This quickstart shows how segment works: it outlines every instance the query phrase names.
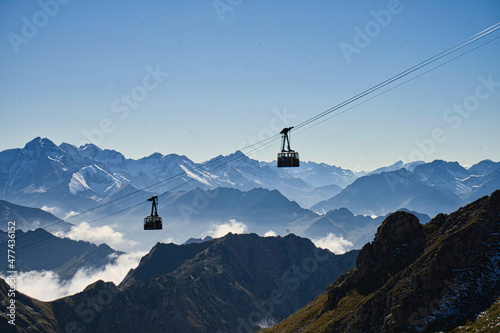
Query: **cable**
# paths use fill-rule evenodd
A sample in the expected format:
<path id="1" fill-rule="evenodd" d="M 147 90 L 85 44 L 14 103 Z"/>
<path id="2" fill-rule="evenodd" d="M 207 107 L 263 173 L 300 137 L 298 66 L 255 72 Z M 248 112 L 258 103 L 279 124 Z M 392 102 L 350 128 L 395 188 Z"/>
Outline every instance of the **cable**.
<path id="1" fill-rule="evenodd" d="M 495 37 L 495 38 L 486 42 L 467 51 L 432 68 L 422 73 L 394 86 L 367 99 L 340 112 L 336 113 L 329 117 L 321 121 L 310 126 L 304 128 L 296 133 L 295 135 L 297 135 L 331 119 L 357 107 L 371 100 L 397 88 L 426 74 L 451 62 L 468 54 L 500 38 L 500 37 Z"/>
<path id="2" fill-rule="evenodd" d="M 134 208 L 144 204 L 144 202 L 140 202 L 132 206 L 130 206 L 120 210 L 98 218 L 94 220 L 87 222 L 87 225 L 89 225 L 118 214 Z M 243 153 L 230 159 L 224 163 L 208 171 L 212 172 L 225 166 L 241 158 L 246 157 Z M 16 246 L 16 251 L 22 250 L 34 246 L 38 244 L 52 239 L 50 236 L 26 245 L 22 247 Z M 186 185 L 197 179 L 192 177 L 183 183 L 176 186 L 170 189 L 171 191 Z M 273 142 L 268 139 L 260 140 L 264 143 L 251 150 L 257 150 L 264 146 L 266 146 Z M 82 226 L 75 226 L 71 229 L 76 230 Z M 150 187 L 157 185 L 161 182 L 147 186 Z M 167 192 L 161 194 L 158 196 L 164 196 Z M 16 240 L 23 237 L 24 236 L 16 237 Z M 49 226 L 54 225 L 61 222 L 57 222 Z M 4 255 L 4 253 L 0 252 L 0 256 Z M 221 157 L 216 160 L 222 159 L 224 157 Z M 141 190 L 132 192 L 135 193 Z M 1 244 L 7 244 L 6 243 L 0 243 Z M 48 227 L 47 225 L 44 229 Z M 24 237 L 27 235 L 25 233 Z M 255 146 L 256 144 L 251 145 Z M 128 196 L 127 195 L 121 198 Z"/>
<path id="3" fill-rule="evenodd" d="M 475 41 L 486 36 L 499 29 L 500 29 L 500 21 L 492 26 L 443 51 L 417 64 L 408 69 L 403 71 L 380 83 L 340 103 L 335 106 L 320 113 L 310 118 L 295 126 L 296 130 L 327 115 L 367 95 L 388 85 L 393 82 L 402 78 L 444 57 L 449 54 L 453 53 Z"/>
<path id="4" fill-rule="evenodd" d="M 500 21 L 492 26 L 439 53 L 400 73 L 340 103 L 335 106 L 320 113 L 310 118 L 295 126 L 296 130 L 302 128 L 349 104 L 354 102 L 428 65 L 486 36 L 499 29 L 500 29 Z M 123 196 L 115 199 L 71 217 L 69 218 L 75 218 L 104 207 L 125 198 L 140 192 L 170 181 L 188 173 L 185 171 L 180 173 L 175 174 L 170 177 Z M 429 70 L 400 84 L 378 94 L 350 108 L 336 114 L 320 123 L 346 112 L 357 106 L 396 88 L 397 87 L 423 75 L 470 52 L 491 42 L 490 41 Z M 258 150 L 274 142 L 274 139 L 280 135 L 275 135 L 240 149 L 244 151 L 251 148 L 250 152 Z M 109 217 L 138 206 L 145 203 L 139 203 L 121 210 L 99 218 L 88 223 L 94 223 Z M 188 171 L 196 170 L 205 175 L 200 169 L 218 161 L 225 157 L 221 156 Z M 235 157 L 216 167 L 206 172 L 210 173 L 246 155 L 235 155 Z M 169 190 L 171 191 L 183 186 L 197 179 L 190 177 L 190 179 L 176 186 Z M 61 220 L 43 228 L 48 228 L 52 226 L 65 221 Z M 318 123 L 299 131 L 300 133 L 317 125 Z M 168 192 L 164 192 L 162 195 Z"/>

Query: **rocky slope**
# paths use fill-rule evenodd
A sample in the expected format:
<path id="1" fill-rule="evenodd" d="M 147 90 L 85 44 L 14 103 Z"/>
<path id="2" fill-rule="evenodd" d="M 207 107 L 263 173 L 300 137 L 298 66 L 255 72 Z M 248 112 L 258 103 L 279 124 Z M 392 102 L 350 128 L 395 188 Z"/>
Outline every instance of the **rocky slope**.
<path id="1" fill-rule="evenodd" d="M 72 225 L 58 218 L 52 214 L 41 209 L 16 205 L 7 201 L 0 200 L 0 230 L 8 231 L 8 222 L 15 221 L 15 226 L 18 231 L 20 229 L 26 231 L 38 228 L 44 228 L 52 232 L 61 231 L 59 230 L 66 231 L 70 229 Z"/>
<path id="2" fill-rule="evenodd" d="M 79 269 L 99 269 L 115 262 L 116 258 L 124 253 L 119 251 L 115 251 L 106 244 L 102 244 L 98 246 L 92 243 L 83 241 L 77 241 L 66 238 L 60 238 L 53 235 L 42 228 L 25 232 L 21 230 L 16 231 L 16 242 L 17 246 L 15 247 L 16 269 L 19 272 L 50 270 L 58 274 L 60 278 L 64 280 L 72 278 Z M 0 243 L 5 248 L 0 250 L 0 273 L 5 274 L 8 270 L 8 254 L 12 254 L 7 251 L 8 236 L 7 232 L 0 231 Z"/>
<path id="3" fill-rule="evenodd" d="M 379 228 L 373 241 L 363 247 L 357 258 L 355 267 L 338 278 L 325 292 L 307 306 L 274 327 L 262 332 L 409 332 L 466 331 L 466 326 L 480 325 L 483 332 L 498 332 L 498 301 L 500 294 L 500 191 L 495 191 L 491 196 L 482 198 L 448 215 L 440 214 L 424 225 L 419 224 L 415 216 L 406 212 L 397 212 L 387 217 Z"/>
<path id="4" fill-rule="evenodd" d="M 500 163 L 485 160 L 467 169 L 461 166 L 456 162 L 448 162 L 440 160 L 435 161 L 406 168 L 367 175 L 357 179 L 340 193 L 329 199 L 318 203 L 311 207 L 312 211 L 323 212 L 344 207 L 356 214 L 372 214 L 380 216 L 405 208 L 434 216 L 439 213 L 449 213 L 468 203 L 492 192 L 500 188 Z M 385 170 L 391 170 L 390 166 Z"/>
<path id="5" fill-rule="evenodd" d="M 324 290 L 331 281 L 354 265 L 357 250 L 341 255 L 335 255 L 328 251 L 316 248 L 309 240 L 292 235 L 284 237 L 260 237 L 254 234 L 237 235 L 229 234 L 224 237 L 200 243 L 180 245 L 158 243 L 141 261 L 137 268 L 131 271 L 118 287 L 113 284 L 100 281 L 89 286 L 81 293 L 50 302 L 39 302 L 23 295 L 16 296 L 19 331 L 36 332 L 237 332 L 251 332 L 275 323 L 301 308 Z M 0 305 L 0 332 L 10 328 L 5 315 L 8 286 L 0 280 L 0 299 L 5 300 Z"/>

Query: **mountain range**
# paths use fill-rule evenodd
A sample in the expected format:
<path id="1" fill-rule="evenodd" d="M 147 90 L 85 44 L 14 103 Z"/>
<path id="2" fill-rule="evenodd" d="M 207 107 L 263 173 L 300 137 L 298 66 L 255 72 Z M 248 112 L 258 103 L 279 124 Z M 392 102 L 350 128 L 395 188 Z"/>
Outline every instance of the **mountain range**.
<path id="1" fill-rule="evenodd" d="M 5 222 L 9 219 L 17 219 L 19 227 L 25 231 L 39 227 L 38 223 L 52 223 L 33 216 L 28 224 L 15 215 L 15 205 L 41 208 L 75 224 L 84 222 L 113 225 L 115 229 L 141 244 L 143 249 L 149 249 L 158 240 L 165 241 L 169 236 L 158 239 L 142 232 L 142 220 L 152 209 L 146 199 L 155 194 L 160 198 L 160 212 L 169 235 L 176 235 L 176 242 L 182 242 L 187 238 L 205 236 L 209 229 L 232 220 L 247 225 L 247 231 L 263 234 L 270 230 L 283 235 L 290 232 L 309 237 L 322 237 L 320 231 L 344 231 L 341 235 L 360 247 L 374 235 L 377 226 L 387 214 L 402 209 L 434 216 L 440 212 L 448 213 L 471 201 L 500 188 L 500 162 L 484 160 L 466 169 L 457 163 L 437 160 L 429 163 L 415 162 L 405 164 L 401 162 L 369 172 L 356 172 L 322 163 L 302 162 L 300 168 L 277 169 L 275 164 L 253 160 L 239 152 L 226 156 L 219 156 L 203 163 L 196 163 L 184 156 L 174 154 L 166 155 L 156 153 L 138 160 L 128 159 L 118 152 L 100 148 L 91 144 L 79 147 L 64 143 L 58 146 L 48 139 L 36 138 L 22 148 L 0 151 L 0 188 Z M 344 229 L 346 222 L 339 229 L 326 222 L 332 216 L 345 207 L 356 216 L 374 217 L 366 220 L 366 225 L 357 223 Z M 54 215 L 54 223 L 68 230 L 71 224 L 57 223 Z"/>
<path id="2" fill-rule="evenodd" d="M 41 302 L 20 293 L 16 293 L 16 329 L 20 332 L 165 332 L 246 332 L 269 326 L 285 318 L 309 302 L 337 277 L 353 266 L 358 250 L 339 255 L 316 248 L 310 240 L 291 235 L 284 237 L 260 237 L 254 234 L 235 235 L 229 234 L 224 237 L 203 242 L 180 245 L 158 243 L 125 278 L 119 286 L 101 281 L 88 286 L 83 292 L 50 302 Z M 6 308 L 9 286 L 0 278 L 0 331 L 6 331 L 13 328 L 7 323 Z"/>
<path id="3" fill-rule="evenodd" d="M 228 234 L 222 238 L 201 240 L 182 245 L 157 243 L 135 268 L 131 270 L 118 286 L 110 282 L 99 281 L 90 285 L 82 292 L 49 302 L 42 302 L 16 292 L 16 332 L 159 332 L 167 330 L 178 332 L 252 332 L 261 328 L 263 333 L 280 332 L 468 332 L 472 329 L 495 333 L 500 312 L 500 189 L 467 205 L 450 214 L 439 214 L 425 224 L 409 211 L 398 211 L 387 216 L 379 226 L 374 239 L 360 250 L 338 255 L 316 248 L 310 240 L 292 235 L 281 237 L 260 237 L 255 234 Z M 7 310 L 9 285 L 0 278 L 0 331 L 14 328 L 8 324 Z M 332 213 L 340 218 L 353 218 L 346 208 Z M 365 224 L 361 217 L 355 217 L 360 225 Z"/>
<path id="4" fill-rule="evenodd" d="M 206 191 L 198 189 L 187 192 L 170 193 L 163 196 L 160 212 L 164 219 L 164 223 L 169 235 L 174 234 L 180 239 L 188 239 L 188 242 L 198 242 L 202 240 L 192 238 L 195 229 L 200 234 L 214 226 L 212 221 L 236 221 L 246 227 L 241 232 L 250 231 L 262 234 L 272 230 L 275 234 L 284 234 L 293 233 L 317 240 L 331 234 L 344 239 L 352 244 L 347 249 L 360 248 L 374 237 L 377 228 L 385 217 L 373 217 L 354 214 L 346 208 L 332 210 L 324 215 L 319 215 L 309 210 L 301 208 L 297 203 L 291 202 L 276 190 L 255 189 L 245 192 L 230 188 L 220 188 Z M 57 230 L 56 234 L 63 237 L 74 225 L 63 222 L 51 214 L 37 208 L 31 208 L 12 204 L 4 201 L 4 206 L 0 206 L 0 216 L 9 216 L 4 222 L 3 226 L 7 227 L 7 221 L 16 221 L 18 232 L 33 230 L 40 225 L 47 230 Z M 140 249 L 151 248 L 157 241 L 151 234 L 142 231 L 142 219 L 144 212 L 150 210 L 149 203 L 145 202 L 134 209 L 119 205 L 111 210 L 98 211 L 99 216 L 108 214 L 112 214 L 122 222 L 114 227 L 116 231 L 123 233 L 124 237 L 137 242 Z M 425 214 L 412 211 L 423 224 L 431 219 Z M 117 192 L 117 196 L 137 190 L 128 185 L 123 191 Z M 39 216 L 47 217 L 47 223 L 38 223 Z M 132 246 L 127 242 L 125 250 L 130 251 Z M 122 209 L 126 210 L 120 214 L 114 214 Z M 71 229 L 78 233 L 79 227 Z M 203 238 L 212 239 L 208 235 Z"/>
<path id="5" fill-rule="evenodd" d="M 497 332 L 500 320 L 500 190 L 483 197 L 448 215 L 439 214 L 423 226 L 414 215 L 407 212 L 396 212 L 387 217 L 378 229 L 375 238 L 361 249 L 356 260 L 356 266 L 338 278 L 320 296 L 296 313 L 272 328 L 266 329 L 261 333 L 284 332 L 476 332 Z"/>
<path id="6" fill-rule="evenodd" d="M 387 216 L 372 217 L 361 215 L 354 215 L 351 211 L 346 208 L 340 208 L 331 211 L 312 220 L 306 224 L 301 224 L 307 228 L 298 232 L 311 239 L 319 239 L 329 234 L 332 234 L 345 239 L 352 243 L 352 248 L 359 249 L 366 243 L 370 241 L 374 236 L 378 227 Z M 399 211 L 406 211 L 415 215 L 422 224 L 428 223 L 431 218 L 427 215 L 405 209 Z"/>
<path id="7" fill-rule="evenodd" d="M 97 245 L 88 242 L 80 241 L 76 241 L 66 238 L 60 238 L 53 235 L 43 229 L 39 229 L 27 231 L 17 230 L 16 235 L 17 245 L 14 252 L 16 270 L 19 272 L 38 271 L 52 271 L 57 274 L 63 280 L 71 279 L 79 269 L 99 269 L 115 262 L 116 258 L 124 252 L 116 251 L 105 244 Z M 9 270 L 7 267 L 8 261 L 7 254 L 7 240 L 10 239 L 7 232 L 0 231 L 0 244 L 5 245 L 5 250 L 0 250 L 0 262 L 5 263 L 0 268 L 0 273 L 6 274 Z"/>
<path id="8" fill-rule="evenodd" d="M 28 207 L 14 204 L 4 200 L 0 200 L 0 230 L 7 231 L 8 222 L 15 221 L 15 225 L 16 229 L 27 230 L 42 228 L 55 232 L 62 230 L 67 230 L 73 225 L 64 221 L 50 213 L 38 208 Z"/>
<path id="9" fill-rule="evenodd" d="M 38 137 L 26 144 L 23 148 L 11 149 L 0 152 L 0 192 L 1 198 L 15 203 L 35 207 L 58 208 L 61 214 L 93 208 L 114 193 L 128 185 L 154 193 L 163 193 L 167 191 L 185 191 L 197 188 L 204 189 L 213 189 L 219 187 L 235 188 L 245 191 L 255 188 L 277 189 L 286 196 L 305 206 L 309 206 L 340 191 L 340 187 L 332 183 L 324 183 L 329 187 L 318 189 L 302 180 L 283 173 L 278 173 L 276 169 L 249 158 L 240 152 L 225 156 L 219 156 L 203 163 L 196 163 L 184 156 L 174 154 L 164 155 L 157 153 L 137 160 L 127 159 L 120 153 L 113 150 L 103 150 L 92 144 L 77 147 L 64 143 L 58 146 L 48 139 Z"/>
<path id="10" fill-rule="evenodd" d="M 239 152 L 226 156 L 218 156 L 203 163 L 195 163 L 185 156 L 175 154 L 163 155 L 158 153 L 136 160 L 126 158 L 119 152 L 100 148 L 92 144 L 77 147 L 63 142 L 58 146 L 48 139 L 39 137 L 27 143 L 24 147 L 0 152 L 0 199 L 27 206 L 42 208 L 55 213 L 62 217 L 69 213 L 91 209 L 107 201 L 128 186 L 136 190 L 141 189 L 145 194 L 186 191 L 197 189 L 208 190 L 225 187 L 248 191 L 255 188 L 277 190 L 290 200 L 296 202 L 303 207 L 319 212 L 345 207 L 357 214 L 372 214 L 380 216 L 402 208 L 418 211 L 432 216 L 442 211 L 449 212 L 500 187 L 500 162 L 482 161 L 467 169 L 454 162 L 436 161 L 429 163 L 419 161 L 405 164 L 401 162 L 369 172 L 356 172 L 322 163 L 302 162 L 300 168 L 278 169 L 274 163 L 256 161 Z M 380 196 L 391 198 L 386 202 L 380 202 L 375 199 Z M 423 197 L 430 198 L 427 203 Z"/>
<path id="11" fill-rule="evenodd" d="M 405 208 L 434 216 L 441 212 L 448 213 L 478 198 L 489 194 L 500 187 L 500 162 L 493 162 L 489 160 L 484 160 L 467 169 L 461 166 L 456 162 L 447 162 L 440 160 L 414 166 L 413 172 L 404 168 L 393 171 L 387 171 L 377 174 L 371 174 L 358 178 L 337 195 L 329 199 L 318 203 L 311 207 L 312 211 L 325 212 L 334 209 L 344 207 L 356 214 L 362 214 L 382 216 L 401 208 Z"/>

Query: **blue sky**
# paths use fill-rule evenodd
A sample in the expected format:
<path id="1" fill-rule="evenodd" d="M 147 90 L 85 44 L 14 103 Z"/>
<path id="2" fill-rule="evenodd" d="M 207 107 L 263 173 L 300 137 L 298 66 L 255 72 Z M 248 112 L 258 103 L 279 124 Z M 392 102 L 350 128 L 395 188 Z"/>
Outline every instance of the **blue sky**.
<path id="1" fill-rule="evenodd" d="M 66 142 L 77 145 L 88 142 L 119 151 L 129 158 L 139 158 L 155 152 L 183 154 L 198 162 L 223 154 L 228 154 L 264 138 L 282 127 L 295 125 L 329 108 L 500 21 L 500 1 L 267 1 L 258 0 L 148 1 L 99 1 L 55 0 L 25 1 L 5 0 L 0 3 L 0 150 L 22 146 L 36 136 L 48 137 L 56 143 Z M 500 83 L 500 46 L 500 30 L 456 54 L 463 53 L 484 42 L 492 42 L 449 63 L 310 129 L 293 133 L 292 148 L 300 152 L 302 159 L 368 170 L 398 161 L 444 159 L 469 165 L 486 158 L 500 161 Z M 266 149 L 251 155 L 260 160 L 273 160 L 280 147 L 277 141 Z M 358 46 L 356 53 L 346 54 L 345 45 Z"/>

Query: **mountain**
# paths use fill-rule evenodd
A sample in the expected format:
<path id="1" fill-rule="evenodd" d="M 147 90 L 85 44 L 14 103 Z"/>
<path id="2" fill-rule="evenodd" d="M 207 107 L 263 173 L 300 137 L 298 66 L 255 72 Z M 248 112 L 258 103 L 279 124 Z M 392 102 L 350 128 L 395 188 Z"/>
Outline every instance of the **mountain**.
<path id="1" fill-rule="evenodd" d="M 413 172 L 413 171 L 416 167 L 425 163 L 424 161 L 417 161 L 406 163 L 402 162 L 404 161 L 399 160 L 399 161 L 389 166 L 385 167 L 381 167 L 370 172 L 367 174 L 379 174 L 383 172 L 387 172 L 396 171 L 403 168 L 411 172 Z"/>
<path id="2" fill-rule="evenodd" d="M 462 184 L 462 179 L 469 177 L 469 172 L 463 167 L 456 162 L 447 162 L 440 160 L 435 160 L 435 161 L 417 166 L 414 170 L 413 173 L 418 176 L 421 181 L 434 187 L 450 196 L 458 195 L 461 199 L 466 200 L 470 194 L 468 193 L 470 189 Z"/>
<path id="3" fill-rule="evenodd" d="M 34 332 L 58 332 L 68 330 L 83 332 L 233 332 L 249 332 L 271 324 L 286 317 L 309 302 L 327 286 L 329 282 L 353 266 L 358 251 L 353 251 L 340 256 L 315 247 L 309 240 L 292 235 L 284 237 L 260 237 L 254 234 L 235 235 L 230 233 L 224 237 L 200 243 L 180 245 L 158 243 L 141 261 L 136 269 L 132 270 L 118 287 L 113 284 L 99 281 L 87 287 L 83 292 L 50 302 L 39 302 L 17 292 L 16 301 L 17 326 L 19 330 Z M 0 303 L 0 331 L 9 328 L 6 315 L 6 303 Z M 8 285 L 0 278 L 0 299 L 8 300 Z"/>
<path id="4" fill-rule="evenodd" d="M 371 240 L 377 228 L 383 219 L 382 217 L 373 218 L 369 216 L 355 215 L 346 208 L 339 208 L 331 211 L 311 221 L 305 230 L 303 231 L 303 235 L 311 239 L 319 239 L 331 233 L 339 237 L 341 237 L 353 243 L 352 248 L 361 248 L 367 241 Z"/>
<path id="5" fill-rule="evenodd" d="M 0 199 L 27 206 L 49 209 L 58 215 L 63 216 L 69 213 L 89 210 L 117 198 L 117 193 L 130 186 L 149 195 L 198 189 L 211 190 L 220 187 L 234 188 L 244 191 L 260 188 L 280 191 L 284 196 L 305 208 L 314 206 L 317 211 L 328 211 L 342 206 L 331 205 L 324 202 L 338 195 L 346 197 L 344 191 L 364 174 L 322 163 L 302 162 L 300 168 L 277 168 L 275 164 L 256 161 L 239 152 L 225 156 L 220 155 L 203 163 L 195 163 L 186 156 L 174 154 L 164 155 L 157 153 L 137 160 L 125 158 L 122 154 L 114 150 L 102 149 L 92 144 L 77 147 L 63 142 L 58 146 L 48 139 L 38 137 L 26 144 L 23 148 L 0 151 Z M 489 193 L 491 189 L 500 188 L 495 172 L 500 169 L 500 163 L 484 160 L 466 170 L 455 162 L 434 161 L 430 163 L 414 162 L 406 164 L 400 161 L 390 166 L 377 169 L 364 177 L 372 177 L 378 174 L 389 174 L 399 168 L 414 174 L 421 182 L 446 194 L 448 202 L 441 206 L 438 202 L 426 210 L 418 209 L 421 199 L 406 197 L 404 201 L 414 201 L 415 205 L 403 207 L 432 215 L 439 211 L 450 211 L 470 201 Z M 373 208 L 356 209 L 361 203 L 353 203 L 348 208 L 357 214 L 370 214 Z M 377 215 L 383 215 L 400 208 L 396 200 L 386 208 L 378 210 Z M 371 188 L 359 188 L 364 192 L 375 190 Z M 365 197 L 377 194 L 368 192 Z M 406 195 L 415 194 L 411 190 Z"/>
<path id="6" fill-rule="evenodd" d="M 337 185 L 315 187 L 309 184 L 300 178 L 291 175 L 278 169 L 275 163 L 264 163 L 251 159 L 239 151 L 234 153 L 226 156 L 220 155 L 210 160 L 196 166 L 198 170 L 197 179 L 203 184 L 196 184 L 197 187 L 206 190 L 218 187 L 225 187 L 238 189 L 242 191 L 248 191 L 257 188 L 262 188 L 272 190 L 277 189 L 286 197 L 292 201 L 295 201 L 303 207 L 308 207 L 322 199 L 329 197 L 341 191 Z"/>
<path id="7" fill-rule="evenodd" d="M 465 331 L 464 325 L 480 327 L 480 332 L 495 332 L 498 325 L 498 302 L 500 295 L 500 191 L 495 191 L 490 197 L 486 196 L 448 215 L 439 214 L 425 225 L 420 224 L 415 216 L 406 212 L 396 212 L 387 217 L 379 228 L 373 241 L 362 248 L 356 260 L 356 266 L 333 282 L 326 291 L 307 306 L 277 325 L 261 332 L 456 332 Z"/>
<path id="8" fill-rule="evenodd" d="M 455 195 L 462 199 L 462 205 L 489 194 L 495 190 L 500 188 L 500 179 L 498 175 L 500 171 L 500 164 L 487 160 L 482 161 L 468 169 L 466 169 L 456 162 L 448 162 L 439 160 L 417 166 L 413 172 L 419 177 L 421 181 L 429 185 L 437 188 L 451 197 Z"/>
<path id="9" fill-rule="evenodd" d="M 335 185 L 340 188 L 344 188 L 355 180 L 357 176 L 353 171 L 324 163 L 306 162 L 301 162 L 300 168 L 283 168 L 279 169 L 279 173 L 291 175 L 296 178 L 299 178 L 315 187 L 319 187 L 327 185 Z M 266 165 L 275 166 L 275 162 L 266 163 L 262 162 Z"/>
<path id="10" fill-rule="evenodd" d="M 234 188 L 246 191 L 256 188 L 276 189 L 292 200 L 306 207 L 336 194 L 341 190 L 333 185 L 319 190 L 299 178 L 280 172 L 275 165 L 270 166 L 251 159 L 239 152 L 226 156 L 219 156 L 203 163 L 195 163 L 185 156 L 174 154 L 164 155 L 157 153 L 137 160 L 127 159 L 120 153 L 113 150 L 102 149 L 90 143 L 80 147 L 64 143 L 58 146 L 48 139 L 38 137 L 28 143 L 21 149 L 12 149 L 0 152 L 0 198 L 16 203 L 40 208 L 44 206 L 53 209 L 58 209 L 60 214 L 66 214 L 72 211 L 82 211 L 91 209 L 107 201 L 118 192 L 128 186 L 156 193 L 163 193 L 167 191 L 188 191 L 198 188 L 206 190 L 222 187 Z"/>
<path id="11" fill-rule="evenodd" d="M 391 212 L 404 208 L 421 212 L 433 216 L 442 211 L 449 212 L 458 207 L 462 202 L 458 196 L 451 194 L 447 195 L 435 187 L 422 182 L 418 176 L 411 172 L 403 169 L 396 171 L 370 175 L 359 178 L 336 196 L 332 198 L 314 205 L 311 209 L 315 211 L 326 211 L 340 207 L 345 207 L 356 214 L 365 214 L 383 216 Z"/>
<path id="12" fill-rule="evenodd" d="M 207 236 L 202 239 L 203 238 L 190 238 L 183 243 L 185 245 L 195 243 L 201 243 L 207 241 L 214 239 L 213 238 L 209 236 Z"/>
<path id="13" fill-rule="evenodd" d="M 189 238 L 204 237 L 220 225 L 225 224 L 237 224 L 243 228 L 239 232 L 252 232 L 264 235 L 267 231 L 272 230 L 278 234 L 284 235 L 297 230 L 295 226 L 303 224 L 317 217 L 317 214 L 300 206 L 288 199 L 278 191 L 259 188 L 243 191 L 237 189 L 221 187 L 211 190 L 196 189 L 185 192 L 168 192 L 159 194 L 158 214 L 163 218 L 163 231 L 151 233 L 143 231 L 143 218 L 151 212 L 151 203 L 145 200 L 152 195 L 135 189 L 129 185 L 125 193 L 117 192 L 113 199 L 119 198 L 122 194 L 133 193 L 131 197 L 112 205 L 91 212 L 93 220 L 112 215 L 115 221 L 119 221 L 112 226 L 115 231 L 123 233 L 125 238 L 138 242 L 141 250 L 146 250 L 150 248 L 159 240 L 166 241 L 168 236 L 175 235 L 175 242 L 181 242 Z M 131 205 L 134 201 L 140 204 Z M 226 233 L 232 230 L 228 229 Z"/>
<path id="14" fill-rule="evenodd" d="M 377 229 L 381 223 L 387 216 L 372 217 L 361 215 L 355 215 L 346 208 L 341 208 L 330 211 L 324 215 L 312 220 L 307 227 L 301 234 L 311 239 L 318 239 L 332 233 L 338 237 L 342 237 L 347 240 L 353 243 L 352 248 L 359 249 L 366 243 L 373 239 Z M 403 208 L 401 211 L 406 211 L 416 215 L 420 223 L 427 223 L 431 219 L 428 215 L 408 210 Z"/>
<path id="15" fill-rule="evenodd" d="M 76 149 L 68 149 L 70 145 L 61 145 L 63 148 L 57 146 L 49 139 L 36 138 L 20 149 L 13 149 L 0 152 L 0 187 L 2 198 L 15 203 L 39 208 L 44 207 L 64 209 L 67 213 L 73 210 L 91 208 L 114 188 L 119 188 L 121 183 L 118 179 L 102 168 L 87 156 L 83 155 Z"/>
<path id="16" fill-rule="evenodd" d="M 414 211 L 409 210 L 405 208 L 403 208 L 397 211 L 402 211 L 410 213 L 417 217 L 417 218 L 421 224 L 425 224 L 428 223 L 431 219 L 431 217 L 429 215 L 421 213 Z M 388 215 L 384 217 L 384 218 L 388 216 Z"/>
<path id="17" fill-rule="evenodd" d="M 47 228 L 54 232 L 61 230 L 67 230 L 73 225 L 58 218 L 52 214 L 40 209 L 16 205 L 4 200 L 0 200 L 0 230 L 8 231 L 8 222 L 15 222 L 16 229 L 27 231 L 31 229 L 42 228 Z"/>
<path id="18" fill-rule="evenodd" d="M 35 270 L 48 270 L 53 271 L 59 275 L 61 279 L 70 279 L 80 268 L 94 269 L 101 268 L 115 261 L 116 257 L 124 253 L 115 251 L 106 244 L 102 244 L 98 246 L 88 242 L 71 240 L 66 238 L 60 238 L 53 235 L 43 229 L 35 229 L 37 230 L 24 232 L 21 230 L 16 230 L 16 245 L 15 249 L 16 269 L 19 272 L 25 272 Z M 7 268 L 7 246 L 5 245 L 5 250 L 0 250 L 0 262 L 6 263 L 0 267 L 0 272 L 6 274 Z M 7 244 L 8 237 L 8 233 L 0 231 L 0 243 Z"/>
<path id="19" fill-rule="evenodd" d="M 218 189 L 206 191 L 198 190 L 188 192 L 174 196 L 165 199 L 166 210 L 165 215 L 173 218 L 190 220 L 188 215 L 196 216 L 197 221 L 205 222 L 214 221 L 225 221 L 232 219 L 256 226 L 262 226 L 267 231 L 271 227 L 278 227 L 284 231 L 286 227 L 289 223 L 308 220 L 318 215 L 309 210 L 302 208 L 296 203 L 289 200 L 277 190 L 270 190 L 259 188 L 253 189 L 246 192 L 231 188 L 218 188 Z"/>
<path id="20" fill-rule="evenodd" d="M 494 162 L 490 160 L 484 160 L 470 167 L 468 170 L 470 174 L 479 175 L 485 176 L 499 169 L 500 169 L 500 162 Z"/>
<path id="21" fill-rule="evenodd" d="M 402 208 L 413 210 L 433 216 L 440 212 L 448 213 L 471 201 L 488 194 L 495 190 L 500 188 L 500 164 L 486 160 L 468 169 L 461 166 L 456 162 L 448 162 L 436 159 L 434 162 L 415 165 L 412 172 L 404 168 L 394 171 L 383 172 L 379 174 L 370 174 L 359 178 L 337 195 L 314 205 L 311 209 L 318 212 L 325 212 L 337 208 L 346 207 L 356 214 L 370 214 L 382 216 Z"/>

